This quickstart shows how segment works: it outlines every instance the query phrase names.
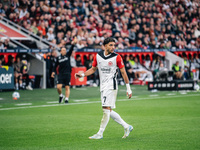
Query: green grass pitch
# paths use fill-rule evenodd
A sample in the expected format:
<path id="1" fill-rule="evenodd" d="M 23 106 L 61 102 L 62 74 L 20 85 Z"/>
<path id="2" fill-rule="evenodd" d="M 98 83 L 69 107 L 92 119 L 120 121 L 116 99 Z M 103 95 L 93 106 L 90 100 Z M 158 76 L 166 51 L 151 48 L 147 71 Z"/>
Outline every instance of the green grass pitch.
<path id="1" fill-rule="evenodd" d="M 161 150 L 165 149 L 170 150 L 195 150 L 200 149 L 200 92 L 191 91 L 181 92 L 176 92 L 169 91 L 153 93 L 147 90 L 147 86 L 142 86 L 132 85 L 133 95 L 132 99 L 128 100 L 126 96 L 126 91 L 125 86 L 119 86 L 118 98 L 116 104 L 116 110 L 126 122 L 133 125 L 134 129 L 127 139 L 122 139 L 124 132 L 123 127 L 110 119 L 102 140 L 91 140 L 87 138 L 98 131 L 102 116 L 102 112 L 100 100 L 100 93 L 98 87 L 88 87 L 71 89 L 70 104 L 58 104 L 58 95 L 56 89 L 45 89 L 47 90 L 38 89 L 31 91 L 19 91 L 21 98 L 17 100 L 12 100 L 12 92 L 0 92 L 0 150 L 41 150 L 45 149 L 56 150 L 97 150 L 120 150 L 124 149 L 133 150 Z"/>

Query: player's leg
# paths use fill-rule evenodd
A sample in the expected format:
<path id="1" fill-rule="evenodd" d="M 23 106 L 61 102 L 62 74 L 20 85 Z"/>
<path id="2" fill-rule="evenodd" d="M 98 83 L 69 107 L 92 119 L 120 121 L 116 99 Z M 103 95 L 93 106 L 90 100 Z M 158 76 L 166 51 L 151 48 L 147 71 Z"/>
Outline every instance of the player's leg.
<path id="1" fill-rule="evenodd" d="M 19 86 L 18 79 L 19 76 L 17 72 L 14 73 L 15 81 L 15 89 L 18 90 L 19 90 Z"/>
<path id="2" fill-rule="evenodd" d="M 59 103 L 61 103 L 64 99 L 64 95 L 62 93 L 63 79 L 63 75 L 59 74 L 58 76 L 57 85 L 57 91 L 59 95 Z"/>
<path id="3" fill-rule="evenodd" d="M 118 113 L 112 110 L 110 114 L 110 117 L 116 122 L 124 127 L 124 136 L 121 138 L 125 138 L 128 137 L 130 133 L 133 129 L 133 127 L 125 122 L 120 116 Z"/>
<path id="4" fill-rule="evenodd" d="M 113 93 L 111 92 L 114 90 L 107 90 L 109 91 L 105 91 L 101 92 L 101 97 L 103 112 L 103 116 L 101 121 L 100 128 L 97 134 L 96 134 L 92 136 L 88 138 L 90 139 L 102 139 L 103 137 L 103 133 L 109 121 L 110 117 L 111 107 L 111 103 L 110 98 Z"/>
<path id="5" fill-rule="evenodd" d="M 65 103 L 68 103 L 70 94 L 70 85 L 71 75 L 70 74 L 66 74 L 64 79 L 65 91 Z"/>
<path id="6" fill-rule="evenodd" d="M 59 95 L 59 103 L 61 103 L 63 101 L 64 97 L 64 95 L 62 93 L 62 84 L 57 84 L 57 91 Z"/>
<path id="7" fill-rule="evenodd" d="M 120 116 L 118 113 L 113 110 L 111 110 L 110 115 L 110 116 L 114 121 L 118 123 L 124 127 L 124 132 L 125 130 L 124 135 L 122 138 L 126 138 L 133 129 L 133 127 L 125 122 Z M 113 90 L 114 94 L 113 92 L 113 98 L 109 98 L 112 99 L 112 105 L 113 107 L 111 108 L 115 108 L 115 104 L 117 96 L 117 90 Z"/>
<path id="8" fill-rule="evenodd" d="M 70 86 L 68 85 L 66 86 L 65 87 L 65 103 L 68 103 L 70 94 Z"/>
<path id="9" fill-rule="evenodd" d="M 98 130 L 97 134 L 96 134 L 92 136 L 88 138 L 90 139 L 102 139 L 103 137 L 103 133 L 108 123 L 110 118 L 110 114 L 111 108 L 109 107 L 103 107 L 103 116 L 101 122 L 99 132 Z"/>
<path id="10" fill-rule="evenodd" d="M 199 69 L 198 67 L 196 71 L 197 81 L 199 80 Z"/>

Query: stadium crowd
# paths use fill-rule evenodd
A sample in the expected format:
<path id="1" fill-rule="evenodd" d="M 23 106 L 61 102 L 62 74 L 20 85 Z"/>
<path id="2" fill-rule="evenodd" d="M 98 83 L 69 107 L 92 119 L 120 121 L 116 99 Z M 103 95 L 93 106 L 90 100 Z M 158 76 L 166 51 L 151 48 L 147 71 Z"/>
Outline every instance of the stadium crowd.
<path id="1" fill-rule="evenodd" d="M 17 0 L 5 1 L 7 0 L 0 2 L 0 14 L 3 16 L 16 23 L 37 35 L 61 47 L 65 46 L 66 44 L 70 44 L 71 39 L 75 36 L 77 36 L 79 41 L 77 47 L 81 48 L 85 47 L 100 48 L 103 40 L 107 37 L 115 37 L 117 41 L 117 49 L 132 48 L 154 48 L 179 49 L 183 48 L 190 49 L 200 48 L 200 21 L 199 23 L 200 15 L 200 0 L 178 0 L 174 1 L 166 0 L 96 0 L 93 1 L 89 0 L 51 0 L 53 1 L 43 0 L 38 1 L 34 0 Z"/>
<path id="2" fill-rule="evenodd" d="M 92 48 L 100 48 L 104 39 L 108 37 L 114 37 L 116 40 L 116 49 L 136 48 L 151 49 L 195 49 L 200 48 L 200 0 L 178 0 L 174 1 L 166 0 L 93 0 L 67 0 L 69 1 L 55 0 L 50 1 L 46 0 L 35 1 L 37 0 L 15 0 L 7 1 L 5 0 L 0 3 L 0 15 L 3 16 L 28 30 L 33 33 L 45 39 L 61 48 L 70 45 L 72 39 L 76 36 L 78 40 L 77 48 L 80 49 L 85 47 Z M 130 80 L 137 79 L 145 80 L 152 77 L 155 81 L 162 73 L 166 71 L 165 66 L 165 61 L 158 57 L 154 57 L 154 60 L 151 62 L 148 56 L 142 61 L 126 54 L 124 61 L 128 75 Z M 185 62 L 185 68 L 179 68 L 180 73 L 174 73 L 176 79 L 199 79 L 199 75 L 194 76 L 193 70 L 199 70 L 200 66 L 199 56 L 196 55 L 188 60 L 183 55 Z M 47 64 L 47 87 L 54 87 L 54 81 L 50 76 L 52 66 L 55 62 L 56 53 L 53 49 L 52 52 L 44 55 L 42 54 L 36 54 L 38 58 L 46 60 Z M 72 54 L 71 61 L 72 67 L 86 66 L 87 68 L 91 67 L 93 55 L 91 55 L 85 59 L 84 64 L 82 64 L 81 58 L 78 54 L 75 61 L 74 52 Z M 12 46 L 9 44 L 9 39 L 4 40 L 0 40 L 0 49 L 8 49 Z M 92 83 L 97 83 L 98 72 L 91 77 L 88 77 L 88 80 L 93 80 Z M 173 66 L 173 71 L 178 72 L 177 67 Z"/>

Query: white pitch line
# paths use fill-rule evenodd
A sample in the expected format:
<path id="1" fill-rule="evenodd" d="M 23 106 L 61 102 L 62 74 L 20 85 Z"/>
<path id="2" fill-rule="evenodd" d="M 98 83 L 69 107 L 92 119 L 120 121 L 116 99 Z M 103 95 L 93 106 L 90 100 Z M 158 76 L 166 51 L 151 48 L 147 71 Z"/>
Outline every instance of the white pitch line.
<path id="1" fill-rule="evenodd" d="M 5 100 L 2 98 L 0 98 L 0 100 Z"/>
<path id="2" fill-rule="evenodd" d="M 151 97 L 155 97 L 160 95 L 148 95 Z"/>
<path id="3" fill-rule="evenodd" d="M 173 95 L 177 95 L 174 93 L 168 93 L 170 94 L 165 94 L 170 96 Z"/>
<path id="4" fill-rule="evenodd" d="M 138 98 L 138 96 L 132 96 L 132 98 Z"/>
<path id="5" fill-rule="evenodd" d="M 180 92 L 180 94 L 187 94 L 187 92 Z"/>
<path id="6" fill-rule="evenodd" d="M 47 107 L 60 106 L 65 106 L 69 105 L 70 107 L 70 105 L 89 104 L 100 103 L 100 101 L 91 101 L 91 102 L 75 103 L 70 103 L 63 105 L 59 104 L 49 105 L 44 105 L 32 106 L 20 107 L 4 108 L 0 109 L 1 110 L 13 110 L 20 109 L 35 108 Z M 199 96 L 200 98 L 200 94 L 189 94 L 191 95 L 186 95 L 182 96 L 184 95 L 171 96 L 165 97 L 167 96 L 163 97 L 151 97 L 147 98 L 146 96 L 146 98 L 130 99 L 122 99 L 116 101 L 128 101 L 132 100 L 130 101 L 141 100 L 148 100 L 153 99 L 151 100 L 160 99 L 174 98 L 181 97 L 195 96 Z"/>
<path id="7" fill-rule="evenodd" d="M 76 102 L 81 102 L 88 101 L 88 99 L 83 99 L 81 100 L 72 100 Z"/>
<path id="8" fill-rule="evenodd" d="M 58 103 L 58 101 L 49 101 L 51 102 L 46 102 L 51 104 L 54 103 Z"/>
<path id="9" fill-rule="evenodd" d="M 21 106 L 32 105 L 32 103 L 23 103 L 19 104 L 14 104 L 17 106 Z"/>

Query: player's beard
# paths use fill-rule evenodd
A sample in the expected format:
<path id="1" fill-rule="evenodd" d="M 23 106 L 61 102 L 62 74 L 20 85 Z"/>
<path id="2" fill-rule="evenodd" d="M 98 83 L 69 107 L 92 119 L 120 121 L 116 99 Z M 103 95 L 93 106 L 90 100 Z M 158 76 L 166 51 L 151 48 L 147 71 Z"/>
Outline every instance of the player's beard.
<path id="1" fill-rule="evenodd" d="M 108 49 L 107 52 L 109 54 L 113 53 L 115 51 L 111 49 Z"/>

